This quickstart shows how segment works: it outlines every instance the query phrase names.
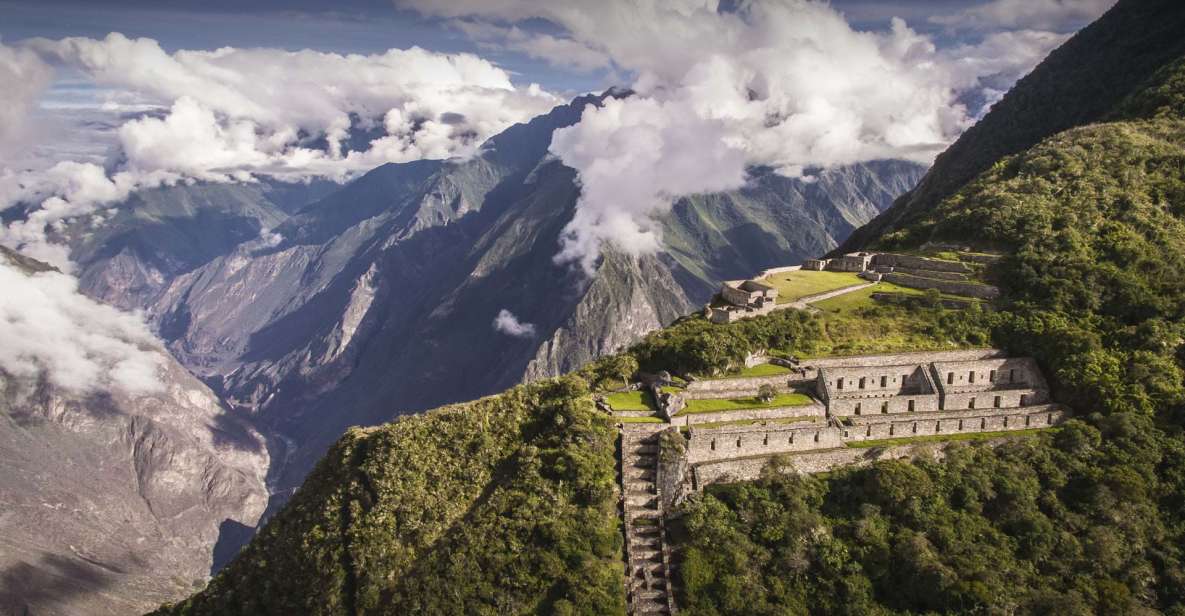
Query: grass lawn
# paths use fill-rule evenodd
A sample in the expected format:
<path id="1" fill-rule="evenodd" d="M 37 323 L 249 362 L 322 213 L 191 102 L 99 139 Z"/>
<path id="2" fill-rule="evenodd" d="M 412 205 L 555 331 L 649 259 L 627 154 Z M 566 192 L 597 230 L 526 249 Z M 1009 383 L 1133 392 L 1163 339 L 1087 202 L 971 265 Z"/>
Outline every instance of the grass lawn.
<path id="1" fill-rule="evenodd" d="M 808 396 L 797 393 L 790 393 L 777 396 L 767 404 L 755 397 L 724 399 L 703 399 L 687 400 L 687 406 L 679 414 L 691 414 L 728 411 L 761 409 L 808 405 L 812 403 L 812 399 Z"/>
<path id="2" fill-rule="evenodd" d="M 613 421 L 624 423 L 665 423 L 662 418 L 654 416 L 647 416 L 645 417 L 615 417 Z"/>
<path id="3" fill-rule="evenodd" d="M 919 296 L 924 295 L 924 291 L 897 285 L 887 282 L 881 282 L 872 286 L 811 304 L 813 306 L 825 312 L 834 313 L 852 312 L 857 309 L 872 305 L 876 302 L 870 297 L 875 293 L 894 293 Z"/>
<path id="4" fill-rule="evenodd" d="M 640 390 L 626 392 L 612 393 L 605 396 L 606 401 L 611 408 L 616 411 L 652 411 L 656 410 L 652 402 L 650 392 Z"/>
<path id="5" fill-rule="evenodd" d="M 761 377 L 786 375 L 792 373 L 791 369 L 783 366 L 772 364 L 757 364 L 757 365 L 743 369 L 737 372 L 728 374 L 719 378 L 723 379 Z"/>
<path id="6" fill-rule="evenodd" d="M 691 425 L 697 428 L 707 429 L 725 427 L 744 426 L 758 424 L 787 424 L 813 421 L 820 418 L 816 416 L 800 416 L 787 418 L 769 419 L 739 420 L 696 423 Z"/>
<path id="7" fill-rule="evenodd" d="M 800 270 L 774 274 L 761 281 L 777 288 L 779 294 L 777 300 L 778 304 L 790 303 L 801 298 L 845 287 L 861 284 L 865 282 L 853 272 L 805 271 Z"/>
<path id="8" fill-rule="evenodd" d="M 1039 428 L 1033 429 L 971 433 L 958 433 L 887 439 L 881 439 L 861 441 L 851 441 L 846 443 L 847 447 L 858 448 L 886 447 L 890 446 L 923 442 L 979 441 L 1002 437 L 1020 437 L 1031 436 L 1044 431 L 1058 429 L 1056 428 Z"/>

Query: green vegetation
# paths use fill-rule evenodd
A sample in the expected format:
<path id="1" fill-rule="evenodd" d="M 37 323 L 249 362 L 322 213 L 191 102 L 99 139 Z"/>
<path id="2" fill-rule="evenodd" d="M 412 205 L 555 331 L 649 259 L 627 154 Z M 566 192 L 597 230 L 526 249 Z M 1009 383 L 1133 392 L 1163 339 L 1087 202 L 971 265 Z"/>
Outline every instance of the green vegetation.
<path id="1" fill-rule="evenodd" d="M 679 415 L 727 411 L 775 408 L 810 405 L 813 401 L 809 396 L 798 393 L 780 394 L 765 402 L 758 397 L 751 397 L 727 399 L 695 399 L 687 400 L 687 405 Z"/>
<path id="2" fill-rule="evenodd" d="M 817 477 L 769 476 L 756 483 L 719 487 L 686 507 L 681 534 L 680 604 L 686 614 L 1168 614 L 1185 615 L 1185 288 L 1185 128 L 1179 104 L 1184 71 L 1180 61 L 1150 84 L 1151 95 L 1133 97 L 1122 120 L 1064 131 L 1019 154 L 1004 159 L 930 209 L 917 209 L 879 243 L 880 248 L 916 250 L 931 242 L 975 243 L 1007 254 L 988 268 L 1005 292 L 993 310 L 949 311 L 934 321 L 937 340 L 954 332 L 967 341 L 981 333 L 994 344 L 1039 359 L 1058 400 L 1070 404 L 1079 416 L 1059 428 L 992 447 L 974 444 L 950 449 L 943 463 L 891 461 Z M 820 314 L 824 331 L 853 314 L 899 318 L 881 308 L 855 307 L 852 311 Z M 1129 15 L 1167 4 L 1120 2 Z M 1155 110 L 1144 118 L 1131 116 L 1131 109 Z"/>
<path id="3" fill-rule="evenodd" d="M 790 368 L 774 364 L 764 363 L 741 369 L 738 371 L 730 373 L 720 377 L 724 379 L 737 378 L 745 378 L 775 376 L 779 376 L 789 374 L 792 372 Z"/>
<path id="4" fill-rule="evenodd" d="M 614 421 L 625 423 L 665 423 L 665 420 L 656 416 L 650 416 L 636 417 L 626 416 L 622 417 L 614 417 Z"/>
<path id="5" fill-rule="evenodd" d="M 888 447 L 909 444 L 931 442 L 953 442 L 989 440 L 1004 437 L 1018 437 L 1031 436 L 1046 430 L 1056 430 L 1057 428 L 1035 429 L 970 433 L 957 433 L 885 439 L 877 439 L 861 441 L 848 441 L 845 446 L 856 448 L 865 448 Z"/>
<path id="6" fill-rule="evenodd" d="M 864 308 L 870 307 L 876 304 L 871 295 L 877 293 L 890 293 L 908 296 L 925 296 L 925 291 L 901 286 L 886 282 L 881 282 L 872 286 L 811 304 L 815 307 L 826 312 L 837 313 L 852 313 Z"/>
<path id="7" fill-rule="evenodd" d="M 614 411 L 652 411 L 656 410 L 651 393 L 646 390 L 637 390 L 633 391 L 611 393 L 605 395 L 605 401 Z"/>
<path id="8" fill-rule="evenodd" d="M 623 614 L 621 539 L 615 504 L 614 431 L 608 419 L 594 410 L 585 380 L 574 376 L 516 388 L 498 396 L 401 419 L 382 428 L 350 430 L 319 464 L 293 499 L 204 591 L 181 604 L 158 610 L 160 615 L 313 614 Z"/>
<path id="9" fill-rule="evenodd" d="M 866 282 L 854 273 L 844 272 L 799 270 L 790 272 L 776 273 L 760 281 L 775 287 L 778 291 L 777 304 L 790 303 L 802 298 L 846 287 L 858 285 Z"/>

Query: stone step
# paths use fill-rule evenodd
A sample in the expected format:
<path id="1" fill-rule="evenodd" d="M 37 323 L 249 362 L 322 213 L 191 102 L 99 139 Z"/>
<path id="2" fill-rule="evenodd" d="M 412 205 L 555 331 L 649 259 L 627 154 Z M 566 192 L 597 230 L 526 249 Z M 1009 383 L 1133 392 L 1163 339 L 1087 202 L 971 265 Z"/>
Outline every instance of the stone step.
<path id="1" fill-rule="evenodd" d="M 655 496 L 657 491 L 653 482 L 639 481 L 634 482 L 630 482 L 626 484 L 626 496 Z"/>
<path id="2" fill-rule="evenodd" d="M 631 495 L 626 497 L 626 506 L 632 508 L 639 508 L 646 509 L 658 507 L 658 496 L 651 494 L 644 494 L 640 495 Z"/>
<path id="3" fill-rule="evenodd" d="M 654 481 L 656 477 L 656 471 L 652 468 L 646 468 L 629 465 L 625 466 L 625 478 L 627 481 L 632 480 L 638 480 L 650 482 Z"/>
<path id="4" fill-rule="evenodd" d="M 663 544 L 659 535 L 653 534 L 638 534 L 634 533 L 632 537 L 629 538 L 629 545 L 631 549 L 635 546 L 642 547 L 655 547 Z"/>
<path id="5" fill-rule="evenodd" d="M 661 589 L 639 589 L 634 590 L 634 598 L 635 602 L 640 601 L 655 601 L 665 604 L 666 598 L 666 591 Z"/>
<path id="6" fill-rule="evenodd" d="M 649 537 L 658 535 L 660 529 L 656 526 L 640 525 L 642 526 L 632 526 L 631 530 L 632 534 Z"/>
<path id="7" fill-rule="evenodd" d="M 661 551 L 656 547 L 639 547 L 631 546 L 630 553 L 631 562 L 636 562 L 640 561 L 647 562 L 661 562 Z"/>
<path id="8" fill-rule="evenodd" d="M 641 600 L 634 600 L 632 608 L 632 613 L 637 615 L 668 614 L 665 598 L 662 602 L 651 599 Z"/>
<path id="9" fill-rule="evenodd" d="M 653 520 L 657 519 L 660 514 L 657 510 L 647 509 L 639 509 L 626 512 L 631 515 L 635 525 L 637 525 L 636 520 L 640 518 L 644 519 Z"/>

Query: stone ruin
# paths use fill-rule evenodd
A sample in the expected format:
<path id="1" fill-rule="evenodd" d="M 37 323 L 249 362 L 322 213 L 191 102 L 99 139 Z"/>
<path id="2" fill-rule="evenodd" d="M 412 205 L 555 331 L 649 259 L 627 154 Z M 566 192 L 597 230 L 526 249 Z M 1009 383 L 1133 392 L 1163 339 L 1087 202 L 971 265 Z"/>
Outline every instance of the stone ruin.
<path id="1" fill-rule="evenodd" d="M 894 447 L 872 449 L 849 446 L 862 441 L 1033 429 L 1056 425 L 1068 417 L 1068 409 L 1051 402 L 1048 386 L 1033 358 L 1009 357 L 1001 350 L 991 349 L 819 359 L 801 362 L 797 370 L 782 376 L 690 382 L 682 395 L 692 397 L 751 397 L 762 384 L 773 384 L 781 391 L 797 391 L 812 394 L 815 404 L 798 407 L 673 416 L 672 423 L 685 428 L 686 445 L 679 461 L 677 477 L 659 467 L 659 482 L 669 503 L 714 482 L 756 479 L 774 457 L 786 455 L 797 472 L 817 472 L 869 460 L 870 455 L 894 457 Z M 697 424 L 726 419 L 738 420 L 735 425 L 705 427 Z M 777 421 L 793 415 L 792 422 Z"/>
<path id="2" fill-rule="evenodd" d="M 717 301 L 707 307 L 708 317 L 713 323 L 727 323 L 742 319 L 768 314 L 774 310 L 778 294 L 777 288 L 755 280 L 724 281 L 717 295 Z"/>

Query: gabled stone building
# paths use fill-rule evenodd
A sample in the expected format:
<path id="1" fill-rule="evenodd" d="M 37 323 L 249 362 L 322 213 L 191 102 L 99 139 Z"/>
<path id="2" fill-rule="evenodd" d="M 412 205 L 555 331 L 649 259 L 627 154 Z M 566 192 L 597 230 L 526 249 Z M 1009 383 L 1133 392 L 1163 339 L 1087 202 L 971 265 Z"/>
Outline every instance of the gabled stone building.
<path id="1" fill-rule="evenodd" d="M 775 287 L 753 280 L 724 281 L 718 294 L 719 302 L 709 307 L 711 321 L 717 323 L 726 323 L 741 319 L 768 314 L 774 310 L 779 292 Z"/>

